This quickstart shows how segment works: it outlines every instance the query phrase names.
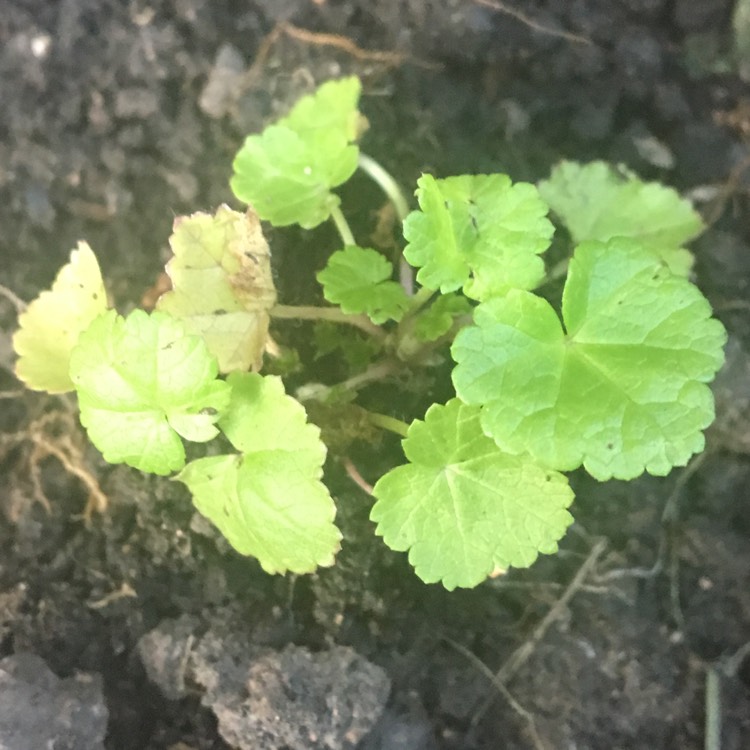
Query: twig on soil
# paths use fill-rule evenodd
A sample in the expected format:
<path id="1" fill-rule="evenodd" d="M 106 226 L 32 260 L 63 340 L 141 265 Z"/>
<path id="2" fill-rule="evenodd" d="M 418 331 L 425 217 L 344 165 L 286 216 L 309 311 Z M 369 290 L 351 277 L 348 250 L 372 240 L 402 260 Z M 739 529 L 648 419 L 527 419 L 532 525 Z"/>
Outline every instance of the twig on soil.
<path id="1" fill-rule="evenodd" d="M 547 747 L 538 734 L 533 714 L 520 705 L 503 682 L 499 681 L 497 677 L 488 666 L 471 651 L 461 644 L 449 638 L 444 638 L 445 642 L 468 659 L 492 684 L 501 694 L 516 713 L 526 722 L 530 736 L 536 750 L 547 750 Z"/>
<path id="2" fill-rule="evenodd" d="M 334 47 L 361 61 L 382 63 L 388 66 L 397 67 L 411 57 L 406 53 L 384 50 L 369 50 L 361 48 L 351 39 L 341 35 L 329 33 L 313 32 L 282 21 L 281 31 L 292 38 L 313 45 Z"/>
<path id="3" fill-rule="evenodd" d="M 19 445 L 30 444 L 26 451 L 23 465 L 28 474 L 33 491 L 33 499 L 50 512 L 51 507 L 44 491 L 41 473 L 41 462 L 48 457 L 54 457 L 59 461 L 67 473 L 77 478 L 86 488 L 88 497 L 83 516 L 88 523 L 94 512 L 105 512 L 108 502 L 107 497 L 101 489 L 96 478 L 86 466 L 83 454 L 74 438 L 76 427 L 71 415 L 67 410 L 48 412 L 17 432 L 0 436 L 0 458 Z M 11 509 L 11 517 L 15 513 Z"/>
<path id="4" fill-rule="evenodd" d="M 551 626 L 562 616 L 571 600 L 582 587 L 596 566 L 607 545 L 606 540 L 600 540 L 595 543 L 588 556 L 578 570 L 572 580 L 563 593 L 536 627 L 529 638 L 516 649 L 497 672 L 495 676 L 497 683 L 504 684 L 510 681 L 528 660 Z M 477 725 L 492 703 L 491 695 L 475 714 L 472 720 L 472 726 Z"/>
<path id="5" fill-rule="evenodd" d="M 720 185 L 718 193 L 708 207 L 704 218 L 705 228 L 702 233 L 715 224 L 721 217 L 725 209 L 727 202 L 739 191 L 743 175 L 750 167 L 750 157 L 744 159 L 736 166 L 730 172 L 725 182 Z"/>
<path id="6" fill-rule="evenodd" d="M 537 32 L 547 35 L 562 38 L 575 43 L 590 45 L 594 44 L 591 40 L 586 37 L 577 34 L 548 27 L 543 25 L 529 17 L 517 9 L 509 7 L 498 0 L 474 0 L 475 4 L 483 6 L 509 16 L 522 23 Z"/>
<path id="7" fill-rule="evenodd" d="M 492 582 L 492 587 L 497 590 L 546 590 L 552 592 L 561 591 L 565 585 L 552 581 L 515 581 L 499 578 Z M 588 584 L 585 584 L 580 587 L 580 591 L 593 594 L 602 595 L 610 595 L 612 591 L 611 587 Z"/>
<path id="8" fill-rule="evenodd" d="M 408 61 L 425 68 L 434 69 L 442 67 L 432 62 L 417 59 L 406 53 L 386 50 L 369 50 L 359 47 L 353 40 L 341 35 L 329 33 L 315 32 L 295 26 L 287 22 L 279 22 L 261 42 L 252 65 L 245 74 L 240 90 L 245 91 L 254 85 L 274 46 L 282 35 L 308 44 L 336 48 L 362 62 L 378 63 L 390 67 L 398 67 Z"/>
<path id="9" fill-rule="evenodd" d="M 95 601 L 91 601 L 87 603 L 88 608 L 96 610 L 102 609 L 119 600 L 125 598 L 137 598 L 137 593 L 127 582 L 123 582 L 120 588 L 104 596 L 100 599 Z"/>
<path id="10" fill-rule="evenodd" d="M 673 618 L 678 629 L 684 632 L 685 622 L 680 600 L 679 581 L 679 548 L 674 539 L 678 515 L 678 503 L 683 489 L 689 480 L 702 466 L 708 454 L 703 453 L 694 457 L 678 477 L 671 492 L 664 505 L 661 520 L 661 535 L 658 552 L 653 566 L 649 568 L 636 568 L 613 569 L 596 577 L 596 583 L 603 583 L 620 578 L 637 578 L 646 579 L 653 578 L 666 570 L 669 578 L 670 601 Z"/>
<path id="11" fill-rule="evenodd" d="M 616 568 L 597 575 L 595 579 L 596 584 L 600 584 L 623 578 L 636 578 L 647 579 L 655 577 L 665 570 L 667 558 L 671 559 L 670 532 L 677 519 L 678 501 L 682 490 L 689 480 L 698 470 L 704 462 L 707 454 L 703 453 L 692 459 L 688 465 L 677 478 L 674 486 L 664 505 L 661 518 L 662 532 L 658 551 L 653 565 L 649 567 Z"/>
<path id="12" fill-rule="evenodd" d="M 36 497 L 49 509 L 49 503 L 43 490 L 40 468 L 41 461 L 48 456 L 56 457 L 67 473 L 78 478 L 87 490 L 88 497 L 83 516 L 88 523 L 94 512 L 104 512 L 108 505 L 108 498 L 101 489 L 96 478 L 85 465 L 82 453 L 72 440 L 69 432 L 52 437 L 46 432 L 47 423 L 55 420 L 60 414 L 53 413 L 43 417 L 34 424 L 37 428 L 28 433 L 33 445 L 29 458 L 30 473 Z"/>

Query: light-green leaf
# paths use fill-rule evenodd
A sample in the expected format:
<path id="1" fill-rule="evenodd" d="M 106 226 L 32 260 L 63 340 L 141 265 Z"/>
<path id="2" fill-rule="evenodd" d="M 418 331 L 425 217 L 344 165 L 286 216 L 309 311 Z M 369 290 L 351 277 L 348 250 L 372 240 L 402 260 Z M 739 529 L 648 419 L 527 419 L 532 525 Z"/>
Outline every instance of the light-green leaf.
<path id="1" fill-rule="evenodd" d="M 549 179 L 539 184 L 539 193 L 569 231 L 575 243 L 591 240 L 606 241 L 617 236 L 637 238 L 668 264 L 674 273 L 687 276 L 692 266 L 693 256 L 681 246 L 703 230 L 703 221 L 688 200 L 681 198 L 676 191 L 657 182 L 644 182 L 632 173 L 616 169 L 601 160 L 585 164 L 563 161 L 553 169 Z"/>
<path id="2" fill-rule="evenodd" d="M 325 268 L 317 274 L 318 281 L 322 284 L 325 298 L 331 303 L 339 305 L 343 312 L 349 314 L 366 313 L 373 323 L 380 325 L 390 319 L 399 321 L 409 306 L 410 301 L 404 289 L 396 282 L 392 280 L 393 266 L 386 258 L 373 249 L 350 246 L 334 253 L 330 257 Z"/>
<path id="3" fill-rule="evenodd" d="M 257 216 L 251 209 L 242 214 L 222 205 L 215 214 L 199 213 L 176 219 L 170 242 L 174 255 L 166 267 L 174 288 L 160 297 L 157 303 L 157 309 L 183 321 L 187 329 L 203 338 L 210 352 L 218 359 L 220 373 L 260 368 L 268 333 L 269 311 L 277 299 L 270 264 L 270 252 Z"/>
<path id="4" fill-rule="evenodd" d="M 469 315 L 472 311 L 472 307 L 466 298 L 457 294 L 442 294 L 426 309 L 420 312 L 416 318 L 414 327 L 415 335 L 422 341 L 434 341 L 450 331 L 456 317 L 463 315 Z"/>
<path id="5" fill-rule="evenodd" d="M 314 93 L 301 99 L 287 116 L 258 134 L 248 136 L 234 160 L 234 175 L 231 181 L 232 190 L 238 199 L 252 205 L 260 217 L 277 226 L 298 224 L 304 228 L 313 228 L 328 218 L 332 208 L 339 204 L 339 198 L 330 191 L 350 178 L 356 169 L 359 154 L 356 144 L 360 116 L 357 109 L 361 87 L 358 78 L 350 77 L 325 83 Z"/>
<path id="6" fill-rule="evenodd" d="M 214 523 L 238 552 L 256 557 L 268 573 L 309 573 L 319 566 L 332 565 L 342 536 L 334 524 L 335 505 L 321 478 L 326 452 L 317 427 L 306 422 L 306 412 L 301 404 L 285 394 L 281 380 L 274 376 L 234 373 L 227 378 L 232 390 L 230 405 L 220 423 L 221 429 L 240 454 L 209 457 L 190 462 L 176 478 L 186 484 L 192 492 L 196 508 Z"/>
<path id="7" fill-rule="evenodd" d="M 13 348 L 19 356 L 16 366 L 16 374 L 29 388 L 54 393 L 61 393 L 73 390 L 74 386 L 69 375 L 70 354 L 82 331 L 90 325 L 92 321 L 107 309 L 107 297 L 99 267 L 95 255 L 85 242 L 79 242 L 77 248 L 71 252 L 70 261 L 59 272 L 50 290 L 42 292 L 19 316 L 19 330 L 13 335 Z"/>
<path id="8" fill-rule="evenodd" d="M 463 288 L 467 296 L 480 300 L 503 294 L 510 289 L 533 289 L 544 277 L 544 263 L 538 255 L 548 249 L 554 229 L 546 217 L 547 209 L 534 186 L 526 183 L 513 184 L 506 175 L 467 175 L 438 179 L 426 174 L 419 179 L 417 195 L 421 210 L 410 213 L 404 224 L 404 235 L 408 242 L 404 255 L 411 264 L 419 268 L 417 279 L 423 286 L 447 292 Z"/>
<path id="9" fill-rule="evenodd" d="M 705 446 L 702 431 L 714 420 L 713 398 L 708 385 L 721 365 L 726 334 L 720 322 L 711 318 L 711 306 L 694 284 L 672 273 L 637 241 L 619 237 L 607 243 L 588 242 L 575 250 L 563 296 L 563 326 L 548 301 L 521 290 L 480 305 L 475 312 L 475 325 L 458 333 L 451 352 L 458 364 L 452 375 L 458 396 L 468 403 L 482 405 L 482 426 L 501 448 L 515 454 L 529 452 L 545 465 L 565 472 L 582 465 L 597 479 L 631 479 L 644 471 L 663 476 L 674 466 L 681 466 Z"/>
<path id="10" fill-rule="evenodd" d="M 574 496 L 564 475 L 543 469 L 527 456 L 513 456 L 503 452 L 482 432 L 478 408 L 465 405 L 453 398 L 447 405 L 434 405 L 427 411 L 424 421 L 414 420 L 402 445 L 410 463 L 391 470 L 376 483 L 373 492 L 377 500 L 370 517 L 378 524 L 376 531 L 392 549 L 409 552 L 409 559 L 421 579 L 428 583 L 440 581 L 449 590 L 459 587 L 473 587 L 494 572 L 501 572 L 511 566 L 524 567 L 531 565 L 540 553 L 553 553 L 572 520 L 567 510 Z"/>
<path id="11" fill-rule="evenodd" d="M 217 364 L 200 337 L 187 334 L 182 324 L 162 313 L 147 314 L 137 309 L 124 319 L 113 310 L 99 317 L 81 335 L 71 357 L 70 376 L 77 389 L 82 422 L 92 442 L 110 463 L 125 463 L 143 471 L 164 475 L 184 467 L 185 451 L 179 435 L 196 442 L 208 441 L 218 434 L 215 423 L 229 402 L 229 385 L 217 379 Z"/>

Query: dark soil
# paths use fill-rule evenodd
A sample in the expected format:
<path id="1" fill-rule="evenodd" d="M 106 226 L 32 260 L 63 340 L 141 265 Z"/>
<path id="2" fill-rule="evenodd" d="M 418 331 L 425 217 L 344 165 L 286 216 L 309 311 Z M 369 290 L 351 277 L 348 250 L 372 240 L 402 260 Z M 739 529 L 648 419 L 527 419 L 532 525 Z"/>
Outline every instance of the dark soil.
<path id="1" fill-rule="evenodd" d="M 253 560 L 239 558 L 194 511 L 182 486 L 105 465 L 92 449 L 85 456 L 110 501 L 108 510 L 84 524 L 85 488 L 51 456 L 38 463 L 47 511 L 30 482 L 31 443 L 10 438 L 43 414 L 64 410 L 64 401 L 15 392 L 9 336 L 15 327 L 15 308 L 0 298 L 1 471 L 0 523 L 0 748 L 32 747 L 133 749 L 304 748 L 387 750 L 591 749 L 694 750 L 704 747 L 707 675 L 720 685 L 721 750 L 750 748 L 750 633 L 750 237 L 748 181 L 750 91 L 730 65 L 732 0 L 578 0 L 499 3 L 527 18 L 469 0 L 59 0 L 0 0 L 0 282 L 26 300 L 48 285 L 78 239 L 86 238 L 97 253 L 118 309 L 134 306 L 159 274 L 173 217 L 232 201 L 228 186 L 231 158 L 246 133 L 259 128 L 317 82 L 346 72 L 364 77 L 363 109 L 371 124 L 362 146 L 408 187 L 425 169 L 439 174 L 504 171 L 515 179 L 538 180 L 562 157 L 618 161 L 694 196 L 712 226 L 696 244 L 697 280 L 730 332 L 730 364 L 716 386 L 720 417 L 703 460 L 666 478 L 600 484 L 576 474 L 576 522 L 556 555 L 470 591 L 448 592 L 417 580 L 403 557 L 385 549 L 367 520 L 371 501 L 332 460 L 326 470 L 346 539 L 337 567 L 306 578 L 269 578 Z M 287 302 L 313 301 L 318 293 L 307 277 L 336 246 L 331 229 L 322 227 L 310 240 L 293 231 L 269 231 L 280 295 Z M 357 176 L 341 191 L 345 209 L 361 229 L 371 226 L 380 195 Z M 427 403 L 447 397 L 447 384 L 438 378 L 396 404 L 404 419 L 421 416 Z M 373 461 L 370 448 L 352 446 L 351 457 L 370 481 L 399 458 L 396 440 Z M 386 58 L 358 54 L 297 30 L 339 35 L 366 50 L 390 51 Z M 275 335 L 292 342 L 310 337 L 305 327 L 280 325 Z M 393 410 L 391 397 L 376 388 L 364 397 Z M 265 49 L 263 42 L 279 22 L 292 23 Z M 29 725 L 35 702 L 55 707 Z"/>

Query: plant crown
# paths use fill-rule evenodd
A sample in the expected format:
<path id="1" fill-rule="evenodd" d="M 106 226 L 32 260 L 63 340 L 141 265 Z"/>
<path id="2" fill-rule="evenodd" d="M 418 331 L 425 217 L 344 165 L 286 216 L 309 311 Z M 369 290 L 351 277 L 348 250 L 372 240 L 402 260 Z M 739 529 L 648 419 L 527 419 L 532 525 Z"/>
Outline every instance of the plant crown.
<path id="1" fill-rule="evenodd" d="M 189 487 L 196 508 L 214 523 L 238 553 L 255 556 L 266 571 L 305 573 L 332 564 L 341 540 L 332 496 L 322 481 L 327 448 L 301 401 L 326 404 L 356 436 L 382 427 L 402 434 L 406 463 L 380 476 L 373 489 L 376 531 L 392 549 L 407 551 L 418 576 L 449 588 L 470 587 L 512 566 L 530 566 L 540 553 L 554 553 L 570 522 L 573 494 L 565 473 L 582 467 L 598 480 L 665 474 L 704 449 L 704 431 L 715 417 L 710 383 L 722 363 L 726 333 L 698 288 L 688 279 L 693 257 L 683 246 L 704 228 L 698 213 L 673 190 L 602 163 L 560 163 L 538 187 L 500 174 L 419 178 L 416 209 L 405 216 L 405 201 L 391 177 L 358 150 L 360 81 L 346 78 L 326 83 L 260 134 L 249 136 L 235 158 L 231 189 L 248 210 L 220 209 L 175 219 L 168 270 L 172 285 L 150 314 L 139 309 L 124 317 L 108 307 L 100 269 L 91 248 L 81 242 L 53 284 L 22 312 L 14 339 L 18 376 L 31 388 L 55 393 L 76 390 L 82 424 L 106 460 L 174 478 Z M 295 307 L 277 303 L 269 250 L 259 221 L 310 228 L 333 218 L 343 243 L 317 275 L 328 306 Z M 435 364 L 447 344 L 455 364 L 452 375 L 456 396 L 407 424 L 391 415 L 370 413 L 350 402 L 365 384 Z M 339 386 L 308 384 L 289 396 L 279 375 L 259 374 L 280 354 L 268 331 L 273 318 L 317 319 L 314 339 L 321 354 L 341 349 L 354 374 Z M 348 180 L 359 166 L 379 182 L 402 215 L 405 244 L 398 283 L 392 261 L 379 250 L 357 245 L 333 189 Z M 569 258 L 546 275 L 542 256 L 553 240 L 551 213 L 576 244 Z M 203 443 L 221 434 L 229 451 L 186 462 L 184 441 Z M 567 270 L 559 312 L 539 291 Z"/>

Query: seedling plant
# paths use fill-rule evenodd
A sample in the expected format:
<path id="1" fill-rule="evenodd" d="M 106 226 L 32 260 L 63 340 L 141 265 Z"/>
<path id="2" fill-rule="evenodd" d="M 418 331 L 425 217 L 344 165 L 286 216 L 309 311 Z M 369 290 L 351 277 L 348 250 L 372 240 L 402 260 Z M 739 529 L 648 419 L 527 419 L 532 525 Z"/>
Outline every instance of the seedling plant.
<path id="1" fill-rule="evenodd" d="M 693 256 L 682 246 L 703 229 L 699 215 L 672 190 L 603 163 L 561 163 L 538 187 L 498 174 L 419 178 L 416 210 L 411 211 L 394 179 L 357 147 L 364 121 L 358 110 L 360 81 L 346 78 L 326 83 L 261 133 L 249 136 L 235 158 L 231 189 L 247 209 L 192 214 L 175 220 L 167 269 L 172 284 L 151 313 L 138 309 L 123 317 L 110 307 L 97 261 L 89 246 L 80 242 L 52 286 L 27 307 L 14 338 L 18 376 L 32 389 L 56 393 L 75 390 L 83 426 L 106 460 L 172 478 L 187 485 L 195 505 L 241 554 L 255 556 L 266 571 L 304 573 L 332 564 L 341 542 L 334 501 L 322 478 L 327 448 L 304 408 L 318 402 L 345 411 L 365 385 L 434 364 L 449 344 L 455 397 L 432 405 L 409 424 L 390 414 L 356 411 L 368 426 L 400 433 L 406 461 L 388 471 L 374 484 L 371 518 L 388 547 L 407 552 L 419 578 L 448 587 L 470 587 L 508 568 L 530 566 L 540 553 L 554 553 L 570 522 L 573 494 L 566 474 L 581 467 L 598 480 L 633 479 L 645 472 L 662 477 L 704 449 L 704 431 L 715 417 L 710 383 L 722 363 L 726 332 L 689 276 Z M 327 306 L 291 306 L 278 302 L 261 222 L 312 229 L 332 218 L 342 242 L 317 275 Z M 340 346 L 357 371 L 338 386 L 309 383 L 289 396 L 280 376 L 266 373 L 280 353 L 269 331 L 272 321 L 293 318 L 358 329 L 366 340 L 318 336 L 320 348 Z M 357 243 L 334 191 L 360 168 L 381 184 L 403 223 L 404 248 L 395 263 L 380 251 Z M 574 249 L 547 274 L 542 257 L 555 233 L 550 213 Z M 222 435 L 217 447 L 188 462 L 183 441 L 206 443 Z M 559 310 L 541 294 L 546 284 L 566 276 Z"/>

